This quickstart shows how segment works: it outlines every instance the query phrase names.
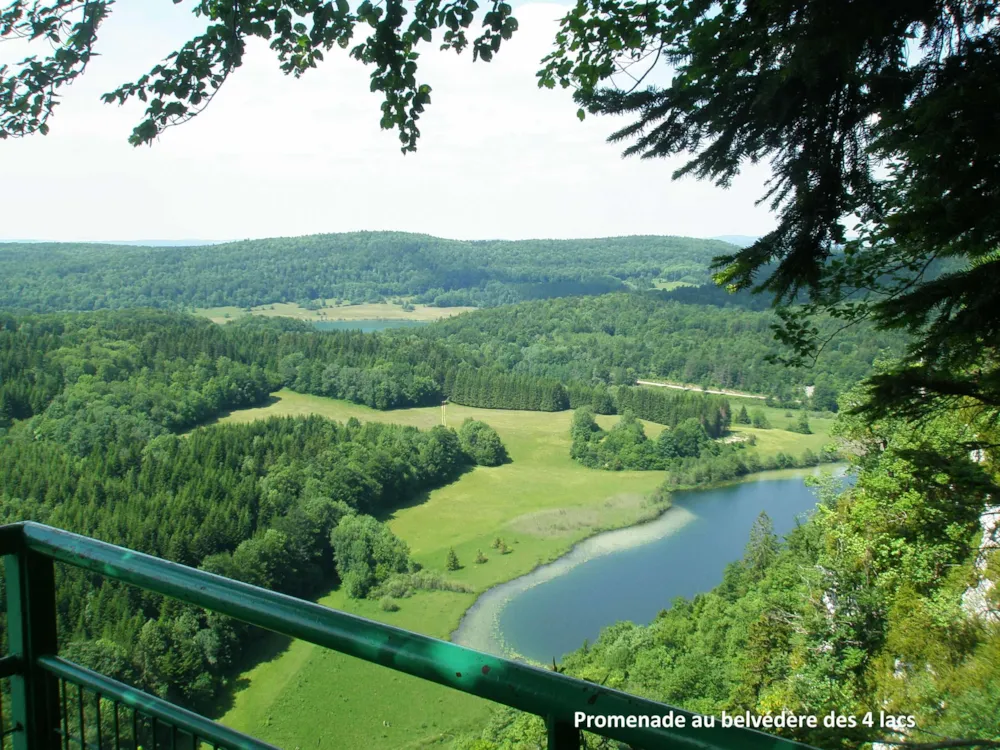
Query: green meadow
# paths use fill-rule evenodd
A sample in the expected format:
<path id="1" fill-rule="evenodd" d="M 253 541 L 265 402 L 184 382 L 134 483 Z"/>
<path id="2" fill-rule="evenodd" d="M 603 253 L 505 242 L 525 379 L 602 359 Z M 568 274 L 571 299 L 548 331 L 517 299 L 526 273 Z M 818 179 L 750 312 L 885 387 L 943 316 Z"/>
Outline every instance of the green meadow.
<path id="1" fill-rule="evenodd" d="M 468 416 L 485 421 L 497 430 L 511 455 L 511 463 L 495 468 L 476 467 L 449 485 L 423 495 L 385 518 L 395 533 L 407 542 L 415 559 L 429 569 L 444 570 L 448 549 L 454 548 L 463 567 L 449 576 L 470 586 L 477 593 L 423 592 L 399 601 L 400 611 L 384 612 L 377 601 L 356 601 L 335 590 L 319 600 L 322 604 L 437 637 L 447 638 L 479 593 L 565 554 L 577 541 L 605 529 L 631 525 L 660 512 L 646 499 L 663 479 L 663 472 L 606 472 L 583 467 L 569 459 L 571 412 L 552 413 L 477 409 L 455 405 L 381 412 L 344 402 L 284 390 L 276 393 L 268 406 L 231 413 L 220 422 L 244 422 L 271 416 L 318 414 L 334 419 L 380 420 L 426 428 L 443 423 L 456 427 Z M 238 677 L 227 709 L 221 712 L 221 722 L 286 748 L 400 748 L 438 746 L 483 722 L 489 707 L 481 700 L 302 642 L 282 643 L 275 639 L 269 644 L 271 656 Z M 761 454 L 818 449 L 827 442 L 831 420 L 811 419 L 813 435 L 800 435 L 778 430 L 736 429 L 736 433 L 756 434 Z M 766 410 L 774 427 L 785 426 L 784 410 Z M 490 544 L 499 535 L 512 552 L 501 556 Z M 646 422 L 647 435 L 654 437 L 664 428 Z M 618 417 L 598 417 L 602 427 L 611 427 Z M 485 564 L 473 564 L 479 549 L 489 557 Z"/>

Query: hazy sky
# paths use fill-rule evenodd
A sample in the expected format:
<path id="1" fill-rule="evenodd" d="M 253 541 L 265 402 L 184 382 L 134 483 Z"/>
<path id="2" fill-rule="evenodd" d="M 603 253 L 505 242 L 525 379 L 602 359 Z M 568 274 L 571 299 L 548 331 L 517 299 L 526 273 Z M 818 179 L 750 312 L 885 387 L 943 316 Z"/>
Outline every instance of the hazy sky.
<path id="1" fill-rule="evenodd" d="M 243 67 L 235 72 L 208 109 L 191 123 L 169 130 L 152 147 L 132 148 L 125 140 L 144 111 L 140 102 L 122 107 L 101 104 L 99 95 L 137 77 L 199 30 L 197 19 L 168 0 L 119 1 L 102 31 L 99 53 L 84 76 L 65 91 L 48 135 L 0 142 L 0 239 L 104 240 L 155 239 L 235 239 L 381 229 L 421 232 L 452 238 L 592 237 L 631 234 L 721 235 L 765 233 L 774 223 L 767 209 L 753 206 L 767 176 L 764 167 L 751 168 L 727 191 L 690 179 L 672 183 L 670 174 L 680 161 L 626 159 L 605 138 L 625 121 L 589 117 L 581 124 L 568 92 L 537 89 L 534 75 L 551 44 L 563 5 L 532 3 L 515 6 L 521 29 L 490 64 L 473 63 L 470 55 L 443 54 L 428 44 L 421 55 L 421 80 L 433 86 L 432 103 L 420 121 L 422 136 L 417 154 L 401 155 L 397 135 L 379 128 L 379 97 L 369 92 L 368 70 L 336 48 L 320 67 L 298 81 L 280 74 L 274 55 L 263 43 L 250 47 Z M 25 48 L 0 44 L 0 63 L 22 56 Z"/>

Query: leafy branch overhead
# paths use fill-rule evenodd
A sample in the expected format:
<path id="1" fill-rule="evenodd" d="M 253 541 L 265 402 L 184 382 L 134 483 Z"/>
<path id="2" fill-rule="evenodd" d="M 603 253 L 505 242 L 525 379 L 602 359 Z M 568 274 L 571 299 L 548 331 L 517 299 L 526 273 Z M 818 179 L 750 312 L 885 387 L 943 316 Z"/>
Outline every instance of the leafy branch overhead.
<path id="1" fill-rule="evenodd" d="M 476 0 L 420 0 L 414 4 L 400 0 L 365 0 L 352 10 L 348 0 L 325 2 L 318 0 L 202 0 L 193 5 L 193 14 L 205 20 L 205 31 L 169 55 L 148 73 L 104 95 L 104 102 L 122 104 L 134 97 L 147 104 L 145 115 L 128 140 L 134 145 L 148 144 L 167 128 L 186 122 L 204 110 L 231 73 L 242 64 L 248 38 L 268 39 L 283 72 L 298 77 L 324 60 L 324 53 L 336 47 L 348 50 L 351 57 L 371 67 L 371 91 L 383 93 L 381 128 L 398 130 L 403 152 L 414 151 L 420 134 L 417 122 L 430 100 L 431 86 L 417 80 L 418 47 L 442 31 L 440 48 L 460 53 L 471 45 L 474 59 L 489 61 L 518 28 L 509 3 L 494 1 L 482 13 Z M 16 0 L 0 12 L 0 39 L 46 40 L 54 51 L 46 56 L 32 55 L 14 66 L 0 66 L 0 139 L 48 132 L 48 121 L 58 103 L 59 90 L 83 74 L 94 52 L 100 26 L 107 19 L 115 0 L 59 0 L 49 3 Z M 479 17 L 482 32 L 474 37 L 469 33 Z"/>
<path id="2" fill-rule="evenodd" d="M 612 135 L 611 141 L 627 144 L 625 154 L 653 158 L 684 154 L 690 158 L 673 174 L 708 179 L 726 188 L 746 164 L 770 163 L 772 176 L 761 199 L 777 213 L 777 227 L 750 247 L 717 260 L 716 282 L 731 288 L 768 290 L 787 311 L 779 333 L 792 348 L 786 364 L 807 364 L 825 343 L 809 320 L 816 312 L 828 312 L 849 325 L 864 319 L 912 334 L 913 348 L 898 367 L 875 381 L 873 411 L 901 408 L 914 416 L 933 404 L 976 401 L 1000 415 L 1000 306 L 995 303 L 1000 274 L 1000 216 L 995 176 L 1000 172 L 1000 86 L 1000 4 L 995 0 L 853 0 L 848 6 L 826 0 L 700 0 L 655 2 L 580 0 L 562 20 L 554 51 L 544 60 L 539 86 L 574 88 L 578 104 L 591 113 L 632 116 L 633 122 Z M 672 66 L 669 85 L 641 85 L 655 60 Z M 630 74 L 638 63 L 646 72 Z"/>

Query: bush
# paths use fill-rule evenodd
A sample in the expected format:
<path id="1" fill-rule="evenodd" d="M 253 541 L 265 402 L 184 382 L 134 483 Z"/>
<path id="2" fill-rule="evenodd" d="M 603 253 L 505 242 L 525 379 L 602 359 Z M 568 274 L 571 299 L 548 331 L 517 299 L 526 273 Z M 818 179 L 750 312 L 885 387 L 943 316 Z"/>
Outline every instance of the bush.
<path id="1" fill-rule="evenodd" d="M 470 419 L 466 419 L 458 433 L 461 448 L 474 464 L 482 466 L 497 466 L 508 462 L 509 458 L 506 450 L 499 436 L 494 429 L 484 422 Z"/>
<path id="2" fill-rule="evenodd" d="M 368 595 L 369 591 L 395 573 L 406 573 L 410 567 L 408 546 L 390 531 L 386 526 L 370 516 L 358 514 L 344 517 L 331 533 L 331 544 L 338 572 L 350 597 L 362 598 Z"/>
<path id="3" fill-rule="evenodd" d="M 806 413 L 802 412 L 797 421 L 789 425 L 787 429 L 789 431 L 804 434 L 812 434 L 812 431 L 808 421 Z"/>
<path id="4" fill-rule="evenodd" d="M 390 597 L 386 596 L 381 599 L 380 605 L 382 610 L 388 612 L 392 612 L 399 611 L 400 608 L 397 602 Z"/>
<path id="5" fill-rule="evenodd" d="M 487 563 L 488 559 L 481 550 L 477 550 L 477 555 L 474 562 L 477 564 L 482 564 Z"/>
<path id="6" fill-rule="evenodd" d="M 389 597 L 395 599 L 402 599 L 412 597 L 418 590 L 431 591 L 437 590 L 464 593 L 472 593 L 474 589 L 463 583 L 448 579 L 439 572 L 423 570 L 418 573 L 400 574 L 394 576 L 385 581 L 376 589 L 370 593 L 373 598 Z"/>

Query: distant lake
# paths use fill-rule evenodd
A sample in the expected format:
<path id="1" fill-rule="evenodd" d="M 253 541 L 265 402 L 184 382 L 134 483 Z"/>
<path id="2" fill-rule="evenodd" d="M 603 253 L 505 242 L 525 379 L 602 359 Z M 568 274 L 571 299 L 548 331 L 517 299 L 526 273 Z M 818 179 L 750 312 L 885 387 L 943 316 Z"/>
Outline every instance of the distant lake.
<path id="1" fill-rule="evenodd" d="M 817 499 L 804 482 L 805 473 L 789 478 L 756 479 L 722 488 L 674 493 L 673 506 L 655 521 L 635 527 L 604 533 L 583 541 L 561 559 L 486 592 L 467 613 L 451 640 L 471 647 L 501 655 L 517 655 L 545 664 L 581 647 L 585 640 L 595 641 L 602 629 L 619 621 L 648 624 L 677 597 L 689 598 L 718 586 L 726 566 L 742 557 L 752 525 L 762 511 L 768 514 L 778 535 L 787 534 L 801 517 L 815 507 Z"/>
<path id="2" fill-rule="evenodd" d="M 317 321 L 313 323 L 315 328 L 322 331 L 341 330 L 359 330 L 363 332 L 371 332 L 394 328 L 400 328 L 417 327 L 425 325 L 431 321 L 399 320 L 361 320 Z"/>

